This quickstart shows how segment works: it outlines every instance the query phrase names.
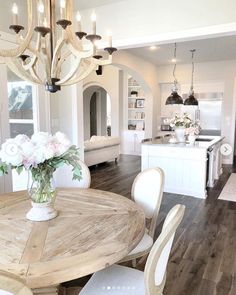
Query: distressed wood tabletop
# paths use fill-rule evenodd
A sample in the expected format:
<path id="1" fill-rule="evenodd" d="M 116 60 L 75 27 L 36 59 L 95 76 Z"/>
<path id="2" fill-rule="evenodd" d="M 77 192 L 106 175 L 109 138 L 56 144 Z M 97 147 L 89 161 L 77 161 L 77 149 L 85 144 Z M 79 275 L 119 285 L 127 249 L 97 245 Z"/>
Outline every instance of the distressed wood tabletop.
<path id="1" fill-rule="evenodd" d="M 30 288 L 41 288 L 55 285 L 93 273 L 117 262 L 127 255 L 138 243 L 144 234 L 145 226 L 145 217 L 143 211 L 133 202 L 122 196 L 109 192 L 91 189 L 74 189 L 58 189 L 55 206 L 59 213 L 58 217 L 52 220 L 44 222 L 33 222 L 26 219 L 26 214 L 31 205 L 26 191 L 17 192 L 0 195 L 0 270 L 4 270 L 20 276 Z"/>

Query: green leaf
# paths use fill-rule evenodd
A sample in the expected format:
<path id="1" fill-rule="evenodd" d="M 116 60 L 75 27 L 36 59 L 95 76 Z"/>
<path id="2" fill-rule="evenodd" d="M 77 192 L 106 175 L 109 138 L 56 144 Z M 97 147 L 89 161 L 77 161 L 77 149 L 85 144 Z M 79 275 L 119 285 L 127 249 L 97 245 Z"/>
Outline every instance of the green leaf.
<path id="1" fill-rule="evenodd" d="M 3 176 L 4 174 L 8 174 L 8 165 L 4 163 L 3 162 L 0 166 L 0 176 Z"/>
<path id="2" fill-rule="evenodd" d="M 78 166 L 74 168 L 73 171 L 73 179 L 76 180 L 81 180 L 82 176 L 81 170 L 80 166 Z"/>
<path id="3" fill-rule="evenodd" d="M 22 166 L 18 166 L 20 167 L 16 167 L 15 169 L 18 174 L 19 176 L 23 170 L 24 167 Z"/>

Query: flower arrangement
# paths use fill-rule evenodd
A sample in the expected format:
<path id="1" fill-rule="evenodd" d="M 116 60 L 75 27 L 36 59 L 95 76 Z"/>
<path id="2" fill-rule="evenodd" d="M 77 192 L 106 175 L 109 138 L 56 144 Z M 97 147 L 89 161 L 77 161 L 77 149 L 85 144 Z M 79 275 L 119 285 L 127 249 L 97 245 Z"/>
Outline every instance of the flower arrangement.
<path id="1" fill-rule="evenodd" d="M 176 114 L 170 121 L 170 126 L 173 127 L 180 127 L 189 128 L 190 126 L 193 122 L 189 114 L 185 113 L 182 115 L 184 116 L 180 116 Z"/>
<path id="2" fill-rule="evenodd" d="M 73 179 L 77 180 L 81 180 L 81 168 L 79 164 L 79 155 L 78 148 L 70 143 L 67 137 L 63 133 L 58 132 L 54 135 L 44 132 L 35 133 L 31 138 L 25 135 L 18 135 L 13 139 L 6 140 L 6 142 L 2 144 L 0 152 L 0 176 L 8 173 L 8 168 L 16 170 L 19 175 L 24 169 L 31 172 L 32 181 L 38 184 L 34 190 L 32 196 L 32 201 L 36 203 L 44 203 L 50 201 L 54 195 L 54 192 L 51 188 L 50 182 L 56 169 L 65 164 L 72 165 Z"/>
<path id="3" fill-rule="evenodd" d="M 189 127 L 185 130 L 186 135 L 199 135 L 201 129 L 199 121 L 194 121 L 196 122 L 192 122 Z"/>

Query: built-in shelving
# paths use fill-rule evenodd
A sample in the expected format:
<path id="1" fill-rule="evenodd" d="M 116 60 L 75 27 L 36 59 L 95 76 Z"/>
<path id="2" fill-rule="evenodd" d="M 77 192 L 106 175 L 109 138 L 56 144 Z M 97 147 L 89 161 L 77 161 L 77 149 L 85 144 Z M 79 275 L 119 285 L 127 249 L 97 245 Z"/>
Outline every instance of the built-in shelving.
<path id="1" fill-rule="evenodd" d="M 128 116 L 127 129 L 130 130 L 135 130 L 144 131 L 145 129 L 145 94 L 142 88 L 133 77 L 129 77 L 128 80 Z M 132 95 L 132 92 L 136 92 L 134 93 Z"/>

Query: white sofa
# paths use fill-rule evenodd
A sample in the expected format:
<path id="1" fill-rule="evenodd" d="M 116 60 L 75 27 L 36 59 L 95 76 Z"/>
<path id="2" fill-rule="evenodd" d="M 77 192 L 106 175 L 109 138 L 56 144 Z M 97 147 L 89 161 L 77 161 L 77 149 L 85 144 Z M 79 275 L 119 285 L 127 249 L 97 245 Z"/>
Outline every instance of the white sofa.
<path id="1" fill-rule="evenodd" d="M 106 136 L 92 136 L 91 139 L 84 142 L 84 161 L 88 167 L 94 165 L 108 161 L 115 160 L 116 162 L 118 158 L 120 153 L 120 138 L 116 137 Z"/>

